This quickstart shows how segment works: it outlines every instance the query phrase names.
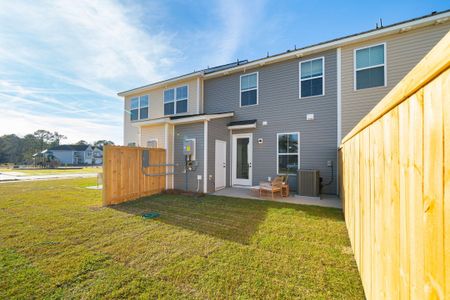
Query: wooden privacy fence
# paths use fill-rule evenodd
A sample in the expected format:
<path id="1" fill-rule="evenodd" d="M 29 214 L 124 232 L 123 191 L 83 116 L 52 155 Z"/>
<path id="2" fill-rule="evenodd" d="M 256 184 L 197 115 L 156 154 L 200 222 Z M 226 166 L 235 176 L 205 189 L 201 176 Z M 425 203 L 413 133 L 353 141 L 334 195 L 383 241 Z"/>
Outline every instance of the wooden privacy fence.
<path id="1" fill-rule="evenodd" d="M 348 232 L 367 298 L 374 299 L 450 299 L 450 69 L 450 33 L 448 33 L 404 79 L 344 138 L 340 149 L 341 173 L 340 190 Z"/>
<path id="2" fill-rule="evenodd" d="M 144 173 L 149 174 L 161 174 L 166 172 L 165 166 L 142 168 L 142 154 L 144 150 L 148 150 L 150 157 L 150 164 L 156 165 L 166 163 L 166 155 L 164 149 L 153 149 L 137 147 L 111 146 L 104 146 L 103 153 L 103 206 L 116 204 L 159 193 L 165 189 L 166 180 L 166 176 L 145 176 Z"/>

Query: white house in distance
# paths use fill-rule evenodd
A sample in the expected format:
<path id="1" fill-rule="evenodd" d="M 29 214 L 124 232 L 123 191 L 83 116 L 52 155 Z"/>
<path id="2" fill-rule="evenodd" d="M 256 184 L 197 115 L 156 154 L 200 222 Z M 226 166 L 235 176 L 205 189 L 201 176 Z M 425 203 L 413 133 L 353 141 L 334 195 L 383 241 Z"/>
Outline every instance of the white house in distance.
<path id="1" fill-rule="evenodd" d="M 55 158 L 58 159 L 61 164 L 79 165 L 86 164 L 92 164 L 94 159 L 94 164 L 98 164 L 102 162 L 102 150 L 98 148 L 93 149 L 91 145 L 85 145 L 61 145 L 53 147 L 49 149 Z M 93 155 L 95 151 L 95 156 Z"/>

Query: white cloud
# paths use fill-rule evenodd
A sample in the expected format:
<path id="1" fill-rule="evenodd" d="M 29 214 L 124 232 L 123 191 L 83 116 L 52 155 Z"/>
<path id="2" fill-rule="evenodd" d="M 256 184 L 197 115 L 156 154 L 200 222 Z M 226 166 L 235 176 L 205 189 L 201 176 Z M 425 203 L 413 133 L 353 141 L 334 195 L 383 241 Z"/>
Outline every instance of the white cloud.
<path id="1" fill-rule="evenodd" d="M 25 134 L 37 129 L 55 130 L 75 140 L 80 139 L 91 140 L 99 138 L 121 142 L 122 128 L 116 124 L 122 122 L 123 114 L 121 100 L 115 95 L 118 91 L 165 78 L 170 74 L 173 63 L 179 59 L 180 52 L 172 46 L 172 36 L 162 31 L 153 31 L 146 26 L 151 20 L 161 18 L 156 13 L 143 15 L 139 6 L 124 5 L 114 0 L 92 1 L 88 0 L 62 1 L 0 1 L 0 69 L 9 71 L 0 73 L 0 102 L 1 106 L 0 134 L 13 133 Z M 71 119 L 64 116 L 78 114 Z M 145 4 L 156 7 L 155 4 L 149 2 Z"/>
<path id="2" fill-rule="evenodd" d="M 214 49 L 215 53 L 210 59 L 216 64 L 228 63 L 234 61 L 238 58 L 237 54 L 240 48 L 248 44 L 251 39 L 254 32 L 259 30 L 257 26 L 265 23 L 260 23 L 263 13 L 266 0 L 252 0 L 248 1 L 230 0 L 219 0 L 215 11 L 220 21 L 219 33 L 217 31 L 210 33 L 209 38 L 216 46 Z"/>
<path id="3" fill-rule="evenodd" d="M 200 29 L 198 34 L 191 33 L 185 34 L 187 41 L 184 54 L 173 45 L 180 40 L 176 30 L 170 33 L 163 30 L 159 23 L 164 21 L 168 10 L 156 1 L 145 1 L 145 8 L 137 4 L 124 3 L 114 0 L 62 0 L 56 1 L 45 0 L 41 1 L 0 1 L 0 100 L 0 134 L 16 132 L 23 135 L 39 128 L 57 131 L 68 136 L 73 140 L 81 139 L 92 140 L 99 138 L 121 141 L 123 111 L 121 101 L 115 94 L 119 91 L 178 75 L 181 62 L 189 60 L 191 65 L 200 68 L 201 61 L 211 65 L 235 61 L 239 50 L 249 44 L 254 33 L 261 29 L 256 26 L 262 22 L 265 0 L 251 0 L 243 2 L 236 0 L 219 0 L 208 7 L 212 9 L 215 16 L 214 26 Z M 200 47 L 196 54 L 194 62 L 192 57 L 182 56 L 194 46 Z"/>

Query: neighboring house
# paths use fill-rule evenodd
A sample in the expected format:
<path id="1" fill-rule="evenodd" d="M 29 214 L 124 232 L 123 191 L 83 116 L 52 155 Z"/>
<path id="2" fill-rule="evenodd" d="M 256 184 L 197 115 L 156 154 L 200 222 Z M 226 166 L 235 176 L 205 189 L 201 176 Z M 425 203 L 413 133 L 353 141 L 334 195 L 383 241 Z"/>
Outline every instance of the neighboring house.
<path id="1" fill-rule="evenodd" d="M 53 156 L 56 157 L 61 164 L 79 165 L 86 164 L 92 164 L 93 154 L 93 148 L 89 145 L 60 145 L 47 149 L 52 152 Z"/>
<path id="2" fill-rule="evenodd" d="M 280 174 L 290 174 L 290 186 L 296 190 L 296 169 L 319 169 L 324 185 L 322 193 L 337 193 L 337 150 L 341 140 L 431 49 L 450 29 L 450 12 L 446 11 L 352 35 L 249 62 L 243 61 L 192 73 L 119 93 L 124 99 L 124 144 L 167 149 L 167 161 L 184 165 L 183 140 L 195 138 L 197 168 L 189 177 L 189 190 L 195 190 L 200 182 L 200 191 L 211 192 L 227 186 L 251 186 Z M 175 167 L 175 176 L 166 176 L 167 186 L 184 189 L 183 167 Z M 202 179 L 197 182 L 197 174 Z"/>
<path id="3" fill-rule="evenodd" d="M 101 146 L 95 146 L 93 149 L 93 156 L 94 164 L 98 165 L 103 163 L 103 147 Z"/>

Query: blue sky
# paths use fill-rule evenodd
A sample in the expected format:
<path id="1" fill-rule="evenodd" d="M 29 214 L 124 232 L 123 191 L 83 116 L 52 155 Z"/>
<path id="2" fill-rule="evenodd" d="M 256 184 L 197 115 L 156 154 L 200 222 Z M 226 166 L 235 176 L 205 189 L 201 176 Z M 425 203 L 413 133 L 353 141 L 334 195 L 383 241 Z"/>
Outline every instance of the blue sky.
<path id="1" fill-rule="evenodd" d="M 26 1 L 0 1 L 0 135 L 14 133 L 21 135 L 40 129 L 56 131 L 67 136 L 66 142 L 75 142 L 81 139 L 91 142 L 100 139 L 108 139 L 122 143 L 123 103 L 117 92 L 196 70 L 241 59 L 254 59 L 292 49 L 295 45 L 299 47 L 374 28 L 381 16 L 385 25 L 450 8 L 449 2 L 443 1 L 261 1 L 254 0 L 244 1 L 230 0 L 208 1 L 117 1 L 113 0 L 97 1 L 90 0 Z"/>

